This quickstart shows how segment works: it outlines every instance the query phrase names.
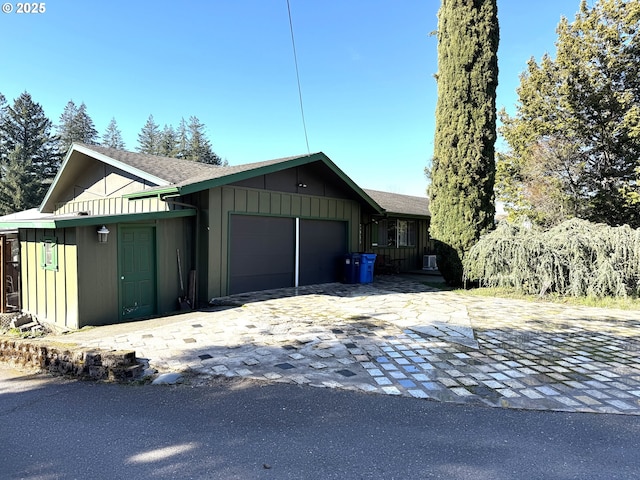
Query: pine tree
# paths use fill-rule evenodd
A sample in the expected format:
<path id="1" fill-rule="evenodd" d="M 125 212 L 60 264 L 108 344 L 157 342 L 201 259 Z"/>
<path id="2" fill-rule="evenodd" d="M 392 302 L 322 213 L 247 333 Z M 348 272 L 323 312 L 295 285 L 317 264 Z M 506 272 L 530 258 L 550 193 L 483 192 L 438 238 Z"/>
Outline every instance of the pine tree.
<path id="1" fill-rule="evenodd" d="M 87 112 L 87 108 L 84 102 L 78 107 L 71 99 L 65 107 L 59 121 L 60 123 L 57 129 L 61 144 L 61 148 L 66 152 L 73 142 L 79 142 L 87 144 L 97 144 L 98 133 L 92 120 Z"/>
<path id="2" fill-rule="evenodd" d="M 168 157 L 177 157 L 178 150 L 177 149 L 178 142 L 177 135 L 173 127 L 165 124 L 165 125 L 160 135 L 160 139 L 158 153 L 160 155 Z"/>
<path id="3" fill-rule="evenodd" d="M 438 246 L 438 266 L 448 284 L 461 285 L 463 275 L 462 261 L 466 252 L 476 243 L 480 236 L 493 227 L 495 211 L 493 190 L 495 178 L 494 148 L 496 137 L 496 90 L 498 78 L 497 52 L 499 39 L 496 0 L 443 0 L 438 15 L 438 98 L 436 110 L 436 127 L 430 186 L 431 234 Z"/>
<path id="4" fill-rule="evenodd" d="M 98 143 L 98 134 L 93 121 L 87 112 L 87 107 L 83 101 L 78 109 L 78 112 L 76 118 L 76 122 L 78 133 L 78 137 L 77 141 L 87 144 L 93 145 Z"/>
<path id="5" fill-rule="evenodd" d="M 74 124 L 78 109 L 73 100 L 69 100 L 64 109 L 59 119 L 59 124 L 57 127 L 57 133 L 60 140 L 61 149 L 65 151 L 69 148 L 75 139 Z"/>
<path id="6" fill-rule="evenodd" d="M 222 162 L 220 158 L 212 149 L 211 145 L 205 134 L 205 125 L 201 123 L 197 117 L 191 116 L 189 120 L 188 128 L 189 136 L 188 151 L 187 158 L 191 160 L 214 165 L 221 165 Z"/>
<path id="7" fill-rule="evenodd" d="M 125 149 L 125 144 L 122 138 L 121 133 L 117 125 L 115 118 L 112 118 L 105 131 L 102 137 L 102 145 L 108 147 L 122 150 Z"/>
<path id="8" fill-rule="evenodd" d="M 178 128 L 176 132 L 176 158 L 184 159 L 188 157 L 189 153 L 189 136 L 186 122 L 184 118 L 181 118 Z"/>
<path id="9" fill-rule="evenodd" d="M 153 155 L 158 155 L 160 148 L 160 134 L 158 125 L 154 121 L 153 115 L 149 115 L 148 119 L 138 135 L 138 144 L 139 142 L 138 150 L 139 152 Z"/>
<path id="10" fill-rule="evenodd" d="M 0 214 L 4 215 L 32 208 L 38 206 L 46 193 L 48 185 L 41 181 L 31 159 L 26 156 L 21 146 L 18 145 L 12 150 L 8 154 L 7 160 L 2 162 L 2 179 L 0 182 Z"/>
<path id="11" fill-rule="evenodd" d="M 6 98 L 0 91 L 0 122 L 1 122 L 4 116 L 4 112 L 6 107 Z"/>
<path id="12" fill-rule="evenodd" d="M 2 125 L 4 121 L 6 109 L 7 109 L 6 101 L 6 97 L 1 93 L 0 94 L 0 125 Z M 4 147 L 2 138 L 0 136 L 0 160 L 2 160 L 2 155 L 4 151 Z"/>
<path id="13" fill-rule="evenodd" d="M 59 142 L 51 133 L 52 123 L 45 115 L 41 106 L 32 100 L 31 95 L 25 92 L 14 100 L 13 105 L 4 107 L 0 122 L 0 213 L 9 213 L 37 206 L 43 197 L 58 169 L 60 160 Z"/>

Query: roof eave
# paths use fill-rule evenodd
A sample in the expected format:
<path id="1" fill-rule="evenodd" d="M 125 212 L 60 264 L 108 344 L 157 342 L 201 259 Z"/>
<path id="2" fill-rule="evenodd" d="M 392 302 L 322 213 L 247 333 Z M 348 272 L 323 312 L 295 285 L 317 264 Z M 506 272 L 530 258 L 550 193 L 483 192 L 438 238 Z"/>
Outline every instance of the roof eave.
<path id="1" fill-rule="evenodd" d="M 96 225 L 120 223 L 135 222 L 143 220 L 150 220 L 176 218 L 192 216 L 196 216 L 196 211 L 193 209 L 178 210 L 111 215 L 93 216 L 80 216 L 61 218 L 54 218 L 23 220 L 24 221 L 17 220 L 5 222 L 0 222 L 0 230 L 29 229 L 49 229 L 79 227 Z"/>
<path id="2" fill-rule="evenodd" d="M 155 188 L 151 190 L 145 190 L 138 192 L 128 194 L 124 194 L 122 197 L 126 199 L 136 199 L 153 198 L 161 196 L 174 195 L 180 195 L 180 191 L 178 187 L 169 187 L 165 188 Z"/>

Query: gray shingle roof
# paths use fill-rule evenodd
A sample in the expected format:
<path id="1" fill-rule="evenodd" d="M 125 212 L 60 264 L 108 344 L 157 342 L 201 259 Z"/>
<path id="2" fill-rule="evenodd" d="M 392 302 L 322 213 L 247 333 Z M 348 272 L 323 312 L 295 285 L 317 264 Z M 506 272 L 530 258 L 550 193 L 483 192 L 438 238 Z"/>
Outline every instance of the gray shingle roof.
<path id="1" fill-rule="evenodd" d="M 222 178 L 230 175 L 284 162 L 291 160 L 308 156 L 308 154 L 287 157 L 239 165 L 227 166 L 221 166 L 205 164 L 193 161 L 126 151 L 101 146 L 80 144 L 86 148 L 93 150 L 119 162 L 123 163 L 165 180 L 174 186 L 182 186 L 218 178 Z"/>
<path id="2" fill-rule="evenodd" d="M 86 148 L 164 180 L 176 187 L 182 187 L 212 180 L 219 179 L 240 173 L 256 170 L 292 160 L 312 156 L 317 154 L 305 154 L 239 165 L 225 166 L 210 165 L 192 161 L 125 151 L 102 146 L 79 144 Z M 409 215 L 430 216 L 428 198 L 422 197 L 410 196 L 381 191 L 364 189 L 363 191 L 375 202 L 389 213 Z M 148 192 L 156 190 L 152 188 Z"/>
<path id="3" fill-rule="evenodd" d="M 389 213 L 410 215 L 431 216 L 429 209 L 429 199 L 425 197 L 410 196 L 406 195 L 374 190 L 364 189 L 365 193 L 369 196 L 384 209 Z"/>
<path id="4" fill-rule="evenodd" d="M 264 167 L 292 160 L 309 156 L 310 155 L 304 154 L 305 155 L 300 155 L 275 159 L 264 161 L 238 165 L 228 166 L 217 166 L 214 170 L 205 172 L 190 177 L 176 184 L 176 186 L 182 186 L 218 178 L 222 178 L 228 176 L 239 173 L 258 169 Z"/>
<path id="5" fill-rule="evenodd" d="M 107 147 L 94 145 L 79 144 L 86 148 L 104 155 L 114 160 L 126 164 L 150 174 L 156 177 L 163 179 L 172 184 L 182 183 L 191 177 L 205 175 L 209 174 L 213 175 L 218 168 L 218 166 L 168 157 L 158 156 L 115 149 Z"/>

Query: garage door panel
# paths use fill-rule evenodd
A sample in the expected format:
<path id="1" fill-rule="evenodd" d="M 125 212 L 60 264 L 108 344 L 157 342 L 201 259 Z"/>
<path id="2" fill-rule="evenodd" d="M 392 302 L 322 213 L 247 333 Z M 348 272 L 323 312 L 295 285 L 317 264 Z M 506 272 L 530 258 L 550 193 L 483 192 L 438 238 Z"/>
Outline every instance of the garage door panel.
<path id="1" fill-rule="evenodd" d="M 230 294 L 293 286 L 295 265 L 294 261 L 295 241 L 294 219 L 289 218 L 231 215 L 230 271 Z"/>
<path id="2" fill-rule="evenodd" d="M 312 220 L 300 220 L 300 270 L 299 281 L 300 285 L 308 285 L 338 281 L 340 277 L 341 258 L 347 252 L 347 227 L 346 222 L 338 221 Z"/>

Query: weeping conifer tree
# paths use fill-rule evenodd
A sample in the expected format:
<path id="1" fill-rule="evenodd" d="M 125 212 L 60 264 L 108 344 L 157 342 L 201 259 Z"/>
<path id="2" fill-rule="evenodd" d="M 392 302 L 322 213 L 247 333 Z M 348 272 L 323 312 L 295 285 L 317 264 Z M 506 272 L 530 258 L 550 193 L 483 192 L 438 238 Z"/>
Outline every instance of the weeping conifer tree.
<path id="1" fill-rule="evenodd" d="M 431 234 L 436 243 L 439 269 L 448 284 L 461 285 L 463 276 L 462 260 L 465 254 L 478 239 L 493 226 L 495 211 L 494 201 L 496 120 L 496 91 L 498 79 L 497 53 L 499 40 L 499 31 L 496 0 L 443 0 L 438 15 L 438 75 L 438 100 L 436 110 L 436 126 L 430 185 Z"/>
<path id="2" fill-rule="evenodd" d="M 521 227 L 504 223 L 496 230 L 484 236 L 470 249 L 465 258 L 465 275 L 470 279 L 488 287 L 509 287 L 528 294 L 541 294 L 554 293 L 570 296 L 621 297 L 640 296 L 640 229 L 633 229 L 628 226 L 614 227 L 572 218 L 548 230 Z"/>

